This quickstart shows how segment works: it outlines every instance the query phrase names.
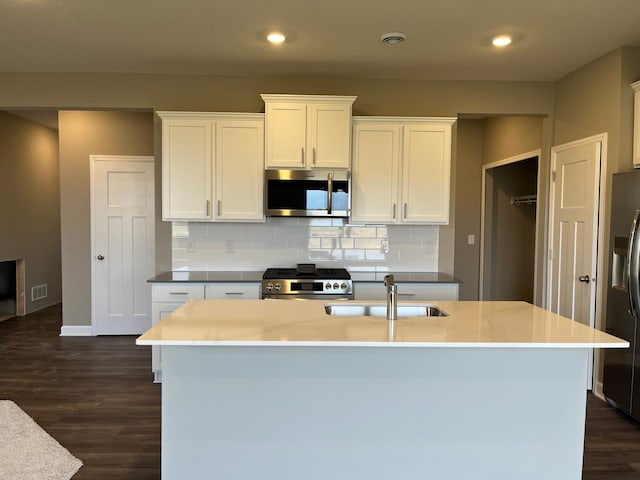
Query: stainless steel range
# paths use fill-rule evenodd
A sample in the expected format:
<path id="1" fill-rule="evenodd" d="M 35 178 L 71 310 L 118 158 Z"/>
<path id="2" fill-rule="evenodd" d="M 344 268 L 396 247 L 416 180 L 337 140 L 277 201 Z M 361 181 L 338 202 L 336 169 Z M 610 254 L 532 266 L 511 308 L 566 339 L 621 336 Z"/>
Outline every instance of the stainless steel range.
<path id="1" fill-rule="evenodd" d="M 296 268 L 270 268 L 265 271 L 262 282 L 262 299 L 353 299 L 353 288 L 350 274 L 345 268 L 316 268 L 316 264 L 298 264 Z"/>

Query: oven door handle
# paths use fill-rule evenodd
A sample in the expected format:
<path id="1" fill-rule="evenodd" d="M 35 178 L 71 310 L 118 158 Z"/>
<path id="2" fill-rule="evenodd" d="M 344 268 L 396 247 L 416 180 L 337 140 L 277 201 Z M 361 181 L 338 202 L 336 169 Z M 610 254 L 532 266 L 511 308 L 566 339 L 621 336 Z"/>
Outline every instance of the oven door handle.
<path id="1" fill-rule="evenodd" d="M 332 214 L 332 203 L 333 183 L 333 173 L 329 172 L 331 173 L 328 173 L 328 197 L 327 201 L 328 209 L 328 214 Z"/>

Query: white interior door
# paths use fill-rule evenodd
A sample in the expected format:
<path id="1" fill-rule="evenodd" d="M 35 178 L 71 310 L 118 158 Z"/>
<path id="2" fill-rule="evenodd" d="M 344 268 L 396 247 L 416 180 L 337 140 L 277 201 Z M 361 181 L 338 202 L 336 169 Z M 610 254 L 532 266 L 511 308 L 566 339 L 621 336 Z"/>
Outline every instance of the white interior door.
<path id="1" fill-rule="evenodd" d="M 552 183 L 550 258 L 549 272 L 548 309 L 591 327 L 595 326 L 596 299 L 598 216 L 602 146 L 602 141 L 592 140 L 583 142 L 578 142 L 552 148 L 552 174 L 555 178 Z M 592 367 L 591 360 L 588 367 Z"/>
<path id="2" fill-rule="evenodd" d="M 142 333 L 151 327 L 151 311 L 150 290 L 146 281 L 155 274 L 154 157 L 133 157 L 91 156 L 92 216 L 92 322 L 94 334 L 117 334 L 130 335 Z"/>

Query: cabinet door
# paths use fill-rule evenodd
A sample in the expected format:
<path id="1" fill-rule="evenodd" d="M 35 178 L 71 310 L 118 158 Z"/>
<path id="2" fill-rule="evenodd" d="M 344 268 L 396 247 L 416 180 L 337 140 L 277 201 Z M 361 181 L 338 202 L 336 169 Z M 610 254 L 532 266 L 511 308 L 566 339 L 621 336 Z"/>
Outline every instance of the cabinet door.
<path id="1" fill-rule="evenodd" d="M 451 126 L 427 125 L 408 125 L 404 127 L 403 158 L 402 206 L 401 219 L 402 223 L 418 223 L 447 224 L 449 220 L 450 170 L 451 144 Z"/>
<path id="2" fill-rule="evenodd" d="M 212 180 L 212 160 L 213 148 L 212 128 L 213 122 L 199 119 L 163 119 L 162 173 L 163 177 L 163 220 L 211 220 Z"/>
<path id="3" fill-rule="evenodd" d="M 343 168 L 348 169 L 350 165 L 351 137 L 351 104 L 337 103 L 310 103 L 307 107 L 307 167 L 334 168 Z"/>
<path id="4" fill-rule="evenodd" d="M 218 283 L 207 285 L 205 296 L 208 299 L 234 299 L 238 300 L 247 299 L 260 299 L 260 293 L 261 283 L 245 283 L 233 282 L 231 283 Z"/>
<path id="5" fill-rule="evenodd" d="M 306 105 L 302 103 L 269 103 L 265 104 L 266 118 L 266 168 L 304 168 L 307 153 L 306 148 Z"/>
<path id="6" fill-rule="evenodd" d="M 263 198 L 264 178 L 264 121 L 221 120 L 216 123 L 216 149 L 215 170 L 216 188 L 215 219 L 219 220 L 260 221 L 264 220 Z"/>
<path id="7" fill-rule="evenodd" d="M 352 204 L 351 221 L 367 223 L 396 223 L 398 219 L 398 193 L 401 127 L 397 125 L 363 124 L 355 124 L 353 133 L 354 141 L 352 173 Z"/>
<path id="8" fill-rule="evenodd" d="M 152 370 L 154 377 L 154 383 L 161 383 L 162 379 L 162 361 L 161 346 L 157 345 L 152 345 Z M 153 318 L 153 324 L 159 323 L 159 322 L 179 308 L 180 304 L 154 304 L 152 308 Z"/>

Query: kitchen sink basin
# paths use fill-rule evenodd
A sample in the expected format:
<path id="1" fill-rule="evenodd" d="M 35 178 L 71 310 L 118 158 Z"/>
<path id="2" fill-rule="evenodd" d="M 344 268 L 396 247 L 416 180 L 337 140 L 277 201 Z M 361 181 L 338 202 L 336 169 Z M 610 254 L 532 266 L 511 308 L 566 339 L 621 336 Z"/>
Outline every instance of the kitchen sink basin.
<path id="1" fill-rule="evenodd" d="M 385 304 L 330 304 L 325 306 L 325 313 L 329 315 L 344 316 L 376 316 L 387 317 L 387 309 Z M 436 306 L 429 304 L 406 304 L 397 306 L 397 317 L 419 317 L 448 316 L 448 314 Z"/>

